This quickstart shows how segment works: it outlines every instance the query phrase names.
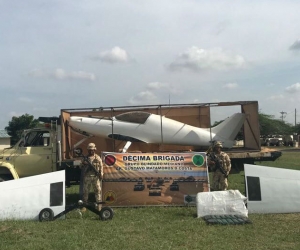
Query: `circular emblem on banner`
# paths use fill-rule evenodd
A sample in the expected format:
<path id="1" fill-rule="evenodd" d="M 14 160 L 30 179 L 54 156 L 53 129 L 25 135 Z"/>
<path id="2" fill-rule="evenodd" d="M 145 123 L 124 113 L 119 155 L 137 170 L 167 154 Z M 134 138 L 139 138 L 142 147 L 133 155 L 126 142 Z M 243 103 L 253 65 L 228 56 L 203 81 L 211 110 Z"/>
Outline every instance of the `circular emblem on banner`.
<path id="1" fill-rule="evenodd" d="M 107 191 L 104 195 L 104 200 L 106 204 L 110 204 L 114 203 L 116 199 L 116 195 L 115 192 L 114 192 L 110 190 L 111 191 Z"/>
<path id="2" fill-rule="evenodd" d="M 104 161 L 107 166 L 113 166 L 115 164 L 116 160 L 116 158 L 112 155 L 106 155 Z"/>
<path id="3" fill-rule="evenodd" d="M 203 166 L 203 165 L 205 161 L 204 157 L 202 156 L 204 155 L 197 154 L 192 157 L 192 161 L 195 166 L 199 167 Z"/>

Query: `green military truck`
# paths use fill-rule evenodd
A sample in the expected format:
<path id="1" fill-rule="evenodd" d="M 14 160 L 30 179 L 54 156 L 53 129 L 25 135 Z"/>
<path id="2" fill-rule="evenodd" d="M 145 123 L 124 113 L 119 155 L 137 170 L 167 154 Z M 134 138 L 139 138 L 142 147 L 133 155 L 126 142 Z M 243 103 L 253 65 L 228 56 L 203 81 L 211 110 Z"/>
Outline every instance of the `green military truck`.
<path id="1" fill-rule="evenodd" d="M 9 148 L 6 148 L 0 151 L 0 182 L 15 179 L 37 175 L 65 169 L 67 174 L 66 175 L 67 184 L 73 181 L 79 181 L 80 177 L 80 168 L 79 170 L 80 159 L 68 159 L 62 160 L 61 153 L 61 132 L 59 123 L 61 119 L 57 118 L 48 118 L 52 121 L 49 123 L 45 123 L 46 126 L 37 128 L 24 130 L 21 139 L 13 146 Z"/>

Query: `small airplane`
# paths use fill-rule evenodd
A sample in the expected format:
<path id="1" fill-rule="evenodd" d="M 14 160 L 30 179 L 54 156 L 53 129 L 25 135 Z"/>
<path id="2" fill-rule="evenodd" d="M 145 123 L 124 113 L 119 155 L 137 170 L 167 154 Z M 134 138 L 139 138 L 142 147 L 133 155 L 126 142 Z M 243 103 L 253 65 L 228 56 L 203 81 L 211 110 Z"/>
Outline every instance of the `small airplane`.
<path id="1" fill-rule="evenodd" d="M 168 144 L 191 146 L 210 146 L 212 141 L 222 141 L 224 147 L 230 148 L 234 145 L 234 141 L 236 136 L 240 130 L 246 118 L 246 115 L 242 113 L 236 113 L 216 126 L 211 128 L 201 128 L 193 126 L 162 116 L 150 113 L 138 111 L 131 112 L 127 112 L 113 117 L 91 117 L 71 116 L 69 119 L 69 126 L 78 131 L 97 136 L 106 137 L 129 142 L 139 142 L 161 144 L 161 143 Z"/>

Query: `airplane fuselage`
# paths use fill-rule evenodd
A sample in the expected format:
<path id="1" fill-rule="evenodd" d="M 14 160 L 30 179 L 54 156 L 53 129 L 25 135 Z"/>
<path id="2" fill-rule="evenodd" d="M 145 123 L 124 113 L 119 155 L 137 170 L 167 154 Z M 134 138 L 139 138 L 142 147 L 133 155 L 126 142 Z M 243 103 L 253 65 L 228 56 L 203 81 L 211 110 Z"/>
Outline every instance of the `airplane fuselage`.
<path id="1" fill-rule="evenodd" d="M 94 135 L 112 138 L 112 134 L 114 134 L 116 139 L 118 135 L 134 138 L 145 143 L 160 143 L 181 145 L 200 146 L 209 146 L 211 139 L 215 137 L 215 134 L 210 135 L 210 132 L 205 129 L 195 127 L 164 117 L 157 115 L 151 114 L 144 124 L 122 121 L 117 120 L 114 116 L 112 119 L 100 119 L 84 117 L 71 117 L 69 124 L 73 127 Z"/>
<path id="2" fill-rule="evenodd" d="M 210 129 L 191 126 L 166 117 L 145 112 L 135 111 L 137 112 L 128 112 L 109 118 L 82 117 L 74 116 L 70 117 L 69 121 L 69 125 L 75 129 L 80 130 L 92 135 L 111 138 L 119 140 L 134 142 L 141 142 L 159 144 L 168 144 L 192 146 L 201 146 L 205 147 L 210 146 L 212 141 L 222 141 L 224 147 L 231 148 L 234 144 L 234 139 L 243 124 L 245 119 L 245 115 L 241 113 L 237 113 L 226 119 L 218 125 Z"/>

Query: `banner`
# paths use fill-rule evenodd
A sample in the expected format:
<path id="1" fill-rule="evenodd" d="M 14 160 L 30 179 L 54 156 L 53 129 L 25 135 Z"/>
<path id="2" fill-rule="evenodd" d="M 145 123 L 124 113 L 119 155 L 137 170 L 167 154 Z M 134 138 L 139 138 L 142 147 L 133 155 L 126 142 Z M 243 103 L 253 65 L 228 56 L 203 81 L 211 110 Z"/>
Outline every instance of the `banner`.
<path id="1" fill-rule="evenodd" d="M 102 157 L 104 165 L 104 178 L 102 186 L 103 190 L 102 194 L 103 198 L 107 205 L 112 206 L 134 206 L 157 205 L 176 205 L 195 204 L 196 193 L 209 191 L 208 184 L 208 174 L 206 158 L 206 154 L 201 152 L 185 153 L 125 153 L 103 152 Z"/>

